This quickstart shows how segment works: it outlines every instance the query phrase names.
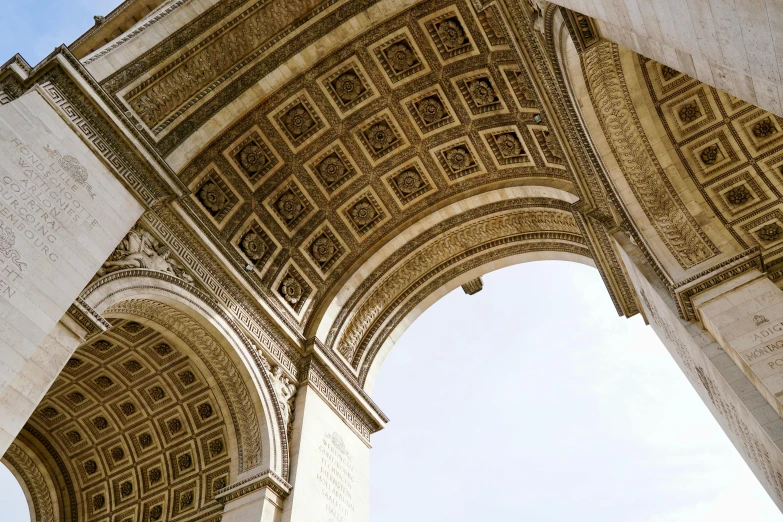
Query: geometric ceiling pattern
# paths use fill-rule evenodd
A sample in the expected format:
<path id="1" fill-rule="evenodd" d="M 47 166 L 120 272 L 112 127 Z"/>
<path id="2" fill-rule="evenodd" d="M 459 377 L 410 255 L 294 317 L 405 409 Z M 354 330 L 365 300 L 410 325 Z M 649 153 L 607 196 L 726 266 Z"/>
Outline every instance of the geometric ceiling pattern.
<path id="1" fill-rule="evenodd" d="M 370 30 L 279 90 L 230 126 L 178 174 L 191 193 L 184 203 L 191 217 L 201 224 L 224 255 L 288 322 L 300 330 L 314 310 L 311 304 L 330 292 L 351 265 L 368 252 L 385 235 L 418 214 L 443 204 L 455 195 L 512 182 L 567 185 L 569 179 L 557 145 L 541 122 L 539 105 L 492 7 L 477 16 L 469 2 L 425 2 Z"/>
<path id="2" fill-rule="evenodd" d="M 75 352 L 30 419 L 23 434 L 25 439 L 37 439 L 37 444 L 49 451 L 38 452 L 41 460 L 61 463 L 64 467 L 58 474 L 70 477 L 71 515 L 60 520 L 110 521 L 218 520 L 223 506 L 214 500 L 214 492 L 229 485 L 233 442 L 224 415 L 223 397 L 216 397 L 216 389 L 194 363 L 189 349 L 164 337 L 155 329 L 135 321 L 114 320 L 112 329 L 91 339 Z"/>
<path id="3" fill-rule="evenodd" d="M 655 108 L 675 153 L 687 173 L 713 212 L 743 250 L 757 244 L 761 246 L 767 261 L 777 258 L 783 251 L 783 217 L 781 196 L 783 192 L 783 119 L 658 63 L 639 56 L 644 79 Z"/>

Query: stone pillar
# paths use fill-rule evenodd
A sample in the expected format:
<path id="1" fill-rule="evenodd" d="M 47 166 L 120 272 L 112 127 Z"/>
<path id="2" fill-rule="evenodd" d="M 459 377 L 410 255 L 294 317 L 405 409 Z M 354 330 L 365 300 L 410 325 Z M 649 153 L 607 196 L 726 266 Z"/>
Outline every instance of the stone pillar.
<path id="1" fill-rule="evenodd" d="M 311 381 L 299 389 L 296 402 L 292 441 L 291 476 L 292 491 L 284 506 L 282 522 L 367 522 L 369 518 L 369 443 L 330 405 Z"/>
<path id="2" fill-rule="evenodd" d="M 282 517 L 283 501 L 283 492 L 273 485 L 275 481 L 270 480 L 266 477 L 255 477 L 247 483 L 241 483 L 238 489 L 233 492 L 227 492 L 225 497 L 219 500 L 226 503 L 222 516 L 222 522 L 280 522 Z M 242 489 L 259 488 L 249 493 L 244 493 Z M 260 486 L 255 485 L 257 480 Z M 225 500 L 231 498 L 230 502 Z"/>
<path id="3" fill-rule="evenodd" d="M 687 329 L 700 329 L 694 324 L 686 326 L 630 260 L 619 246 L 618 251 L 640 301 L 645 317 L 690 382 L 779 509 L 783 510 L 783 451 L 774 441 L 770 432 L 764 426 L 774 425 L 773 419 L 758 419 L 749 408 L 756 408 L 758 404 L 748 386 L 752 386 L 742 375 L 740 369 L 730 367 L 735 364 L 731 359 L 723 360 L 720 355 L 711 358 L 705 350 L 712 350 L 713 343 L 706 343 L 704 351 Z M 710 334 L 701 330 L 702 334 L 710 340 Z M 749 404 L 742 400 L 741 394 L 753 404 Z M 693 336 L 700 337 L 694 330 Z"/>
<path id="4" fill-rule="evenodd" d="M 59 322 L 82 290 L 142 213 L 143 208 L 115 177 L 103 162 L 80 137 L 43 92 L 35 88 L 23 96 L 0 107 L 0 454 L 4 453 L 80 341 L 78 334 Z"/>
<path id="5" fill-rule="evenodd" d="M 779 416 L 783 417 L 783 335 L 783 291 L 758 270 L 754 269 L 698 295 L 693 298 L 694 307 L 703 325 L 717 340 L 729 358 L 737 365 L 765 398 Z"/>

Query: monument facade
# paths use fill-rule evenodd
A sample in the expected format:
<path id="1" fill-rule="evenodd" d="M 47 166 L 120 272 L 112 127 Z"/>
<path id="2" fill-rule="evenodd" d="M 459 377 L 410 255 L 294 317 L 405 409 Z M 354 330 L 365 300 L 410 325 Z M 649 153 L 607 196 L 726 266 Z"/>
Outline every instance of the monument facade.
<path id="1" fill-rule="evenodd" d="M 775 503 L 783 509 L 783 125 L 779 103 L 780 67 L 773 41 L 783 23 L 738 15 L 730 28 L 722 11 L 707 18 L 683 4 L 677 14 L 640 2 L 638 14 L 614 3 L 530 0 L 127 0 L 71 45 L 61 47 L 33 68 L 18 54 L 0 68 L 0 451 L 24 490 L 35 522 L 87 521 L 366 522 L 369 518 L 369 460 L 372 436 L 389 421 L 371 396 L 375 376 L 396 340 L 424 310 L 452 289 L 480 292 L 482 274 L 516 263 L 554 258 L 597 268 L 619 315 L 646 318 Z M 758 39 L 756 61 L 742 61 Z"/>

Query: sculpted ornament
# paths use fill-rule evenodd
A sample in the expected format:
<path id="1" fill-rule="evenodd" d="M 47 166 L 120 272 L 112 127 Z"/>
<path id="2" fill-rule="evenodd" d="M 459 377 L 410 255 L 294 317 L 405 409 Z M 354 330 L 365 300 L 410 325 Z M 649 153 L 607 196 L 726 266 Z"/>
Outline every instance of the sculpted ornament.
<path id="1" fill-rule="evenodd" d="M 700 108 L 696 102 L 692 102 L 683 106 L 679 111 L 679 116 L 683 123 L 690 123 L 700 118 L 702 114 Z"/>
<path id="2" fill-rule="evenodd" d="M 244 236 L 241 242 L 242 251 L 253 261 L 257 261 L 262 259 L 267 249 L 267 246 L 258 234 L 251 231 Z"/>
<path id="3" fill-rule="evenodd" d="M 315 123 L 306 109 L 303 105 L 300 104 L 290 110 L 284 117 L 284 121 L 288 129 L 294 137 L 300 136 L 313 126 Z"/>
<path id="4" fill-rule="evenodd" d="M 277 203 L 278 212 L 288 221 L 293 220 L 302 210 L 303 206 L 300 200 L 293 193 L 289 192 L 281 196 Z"/>
<path id="5" fill-rule="evenodd" d="M 302 288 L 298 281 L 289 275 L 282 282 L 280 286 L 280 293 L 290 304 L 294 305 L 298 303 L 302 296 L 303 292 Z"/>
<path id="6" fill-rule="evenodd" d="M 522 146 L 518 138 L 512 133 L 505 133 L 507 134 L 502 134 L 496 137 L 495 141 L 503 157 L 512 157 L 521 155 L 522 151 Z"/>
<path id="7" fill-rule="evenodd" d="M 745 185 L 740 185 L 740 186 L 733 188 L 726 193 L 726 198 L 731 204 L 735 205 L 739 205 L 749 201 L 753 196 Z"/>
<path id="8" fill-rule="evenodd" d="M 773 241 L 779 238 L 783 232 L 783 228 L 777 223 L 770 223 L 761 228 L 757 233 L 760 238 L 765 241 Z"/>
<path id="9" fill-rule="evenodd" d="M 259 146 L 255 144 L 248 144 L 240 153 L 240 164 L 246 171 L 252 174 L 260 171 L 269 161 L 267 157 Z"/>
<path id="10" fill-rule="evenodd" d="M 13 230 L 0 221 L 0 253 L 11 260 L 20 270 L 25 270 L 27 266 L 27 263 L 22 262 L 20 254 L 14 247 L 16 239 Z"/>
<path id="11" fill-rule="evenodd" d="M 117 271 L 129 269 L 148 269 L 168 273 L 193 284 L 193 278 L 185 272 L 184 267 L 170 257 L 170 251 L 167 246 L 163 245 L 148 232 L 137 226 L 132 229 L 111 256 L 97 272 L 97 276 L 101 277 Z"/>
<path id="12" fill-rule="evenodd" d="M 331 184 L 337 182 L 344 176 L 346 169 L 342 161 L 336 154 L 332 154 L 323 160 L 318 167 L 318 171 L 326 182 Z"/>
<path id="13" fill-rule="evenodd" d="M 765 118 L 764 120 L 760 121 L 753 126 L 752 131 L 755 137 L 761 139 L 766 138 L 778 132 L 775 126 L 769 118 Z"/>
<path id="14" fill-rule="evenodd" d="M 422 119 L 429 124 L 435 123 L 443 118 L 444 108 L 441 102 L 434 96 L 426 98 L 419 103 L 417 107 Z"/>
<path id="15" fill-rule="evenodd" d="M 356 224 L 360 227 L 367 225 L 375 219 L 377 213 L 373 206 L 368 201 L 363 201 L 356 204 L 351 210 L 351 216 Z"/>
<path id="16" fill-rule="evenodd" d="M 383 150 L 391 146 L 395 139 L 394 135 L 390 128 L 384 123 L 379 123 L 370 128 L 367 133 L 367 137 L 372 147 L 377 151 Z"/>
<path id="17" fill-rule="evenodd" d="M 716 163 L 718 159 L 720 151 L 719 147 L 716 145 L 712 145 L 707 147 L 702 151 L 700 156 L 703 162 L 707 165 L 712 165 Z"/>
<path id="18" fill-rule="evenodd" d="M 330 238 L 324 235 L 314 241 L 311 247 L 312 254 L 316 261 L 322 264 L 326 263 L 335 255 L 336 247 Z"/>
<path id="19" fill-rule="evenodd" d="M 198 193 L 198 196 L 204 205 L 211 213 L 216 214 L 224 208 L 228 200 L 218 185 L 212 182 L 209 182 L 204 184 Z"/>
<path id="20" fill-rule="evenodd" d="M 662 66 L 661 70 L 664 80 L 669 81 L 681 74 L 680 72 L 668 66 Z"/>
<path id="21" fill-rule="evenodd" d="M 294 399 L 296 394 L 297 388 L 285 374 L 280 366 L 273 366 L 271 370 L 273 385 L 281 407 L 283 419 L 289 433 L 293 424 Z"/>
<path id="22" fill-rule="evenodd" d="M 465 33 L 464 31 L 456 19 L 448 19 L 438 25 L 437 32 L 444 45 L 450 50 L 460 47 L 465 41 Z"/>
<path id="23" fill-rule="evenodd" d="M 341 75 L 333 82 L 333 86 L 338 96 L 343 102 L 347 103 L 352 101 L 359 97 L 365 90 L 358 77 L 352 72 L 346 72 Z"/>
<path id="24" fill-rule="evenodd" d="M 84 185 L 88 178 L 88 174 L 86 168 L 82 166 L 78 159 L 70 155 L 63 156 L 60 152 L 45 145 L 45 149 L 48 154 L 59 163 L 62 168 L 69 174 L 74 181 L 80 185 Z"/>
<path id="25" fill-rule="evenodd" d="M 475 102 L 478 106 L 490 105 L 496 102 L 496 98 L 494 89 L 487 79 L 480 79 L 470 83 L 469 87 L 469 91 Z"/>
<path id="26" fill-rule="evenodd" d="M 415 54 L 406 42 L 400 42 L 391 46 L 386 53 L 389 62 L 392 68 L 398 73 L 403 72 L 415 66 L 418 62 Z"/>
<path id="27" fill-rule="evenodd" d="M 397 179 L 397 184 L 399 189 L 402 193 L 407 195 L 412 193 L 419 189 L 422 184 L 422 180 L 420 174 L 414 169 L 409 169 L 400 174 Z"/>
<path id="28" fill-rule="evenodd" d="M 718 250 L 689 212 L 669 181 L 664 170 L 655 158 L 655 154 L 645 134 L 623 76 L 619 53 L 616 47 L 608 41 L 602 41 L 584 52 L 584 70 L 589 92 L 600 123 L 606 134 L 610 146 L 626 177 L 630 188 L 648 218 L 667 248 L 683 268 L 688 268 L 705 261 L 718 254 Z M 716 162 L 718 157 L 718 146 L 714 145 L 701 152 L 701 160 Z M 714 152 L 706 152 L 714 147 Z"/>
<path id="29" fill-rule="evenodd" d="M 445 157 L 448 165 L 455 173 L 466 169 L 470 167 L 472 163 L 472 159 L 470 153 L 463 147 L 456 147 L 446 152 Z"/>

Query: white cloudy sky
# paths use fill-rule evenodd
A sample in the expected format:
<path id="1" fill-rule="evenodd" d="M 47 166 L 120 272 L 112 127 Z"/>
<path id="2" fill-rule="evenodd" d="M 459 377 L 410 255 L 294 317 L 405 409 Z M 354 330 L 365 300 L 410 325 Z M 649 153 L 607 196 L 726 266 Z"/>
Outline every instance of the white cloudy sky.
<path id="1" fill-rule="evenodd" d="M 485 290 L 470 298 L 457 289 L 437 303 L 408 330 L 389 356 L 380 374 L 373 396 L 393 421 L 386 430 L 374 436 L 373 461 L 372 522 L 426 521 L 559 522 L 780 522 L 781 516 L 653 333 L 640 319 L 618 319 L 596 270 L 579 265 L 551 262 L 515 266 L 485 277 Z M 33 66 L 61 43 L 70 43 L 92 24 L 92 14 L 107 14 L 120 0 L 0 0 L 3 16 L 0 38 L 0 64 L 19 51 Z M 6 468 L 0 465 L 0 503 L 3 521 L 27 522 L 29 518 L 21 490 Z"/>
<path id="2" fill-rule="evenodd" d="M 511 267 L 485 276 L 485 290 L 471 297 L 456 289 L 422 315 L 394 347 L 379 375 L 373 397 L 392 420 L 386 430 L 374 436 L 372 467 L 372 522 L 426 521 L 471 522 L 481 519 L 496 522 L 690 522 L 781 521 L 781 515 L 650 328 L 639 318 L 618 318 L 596 269 L 564 262 L 540 262 Z"/>

